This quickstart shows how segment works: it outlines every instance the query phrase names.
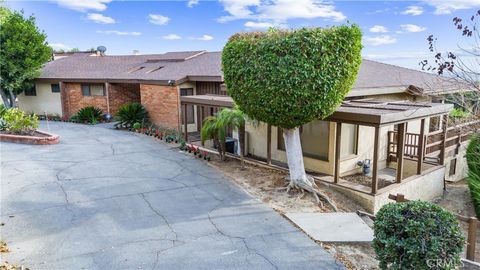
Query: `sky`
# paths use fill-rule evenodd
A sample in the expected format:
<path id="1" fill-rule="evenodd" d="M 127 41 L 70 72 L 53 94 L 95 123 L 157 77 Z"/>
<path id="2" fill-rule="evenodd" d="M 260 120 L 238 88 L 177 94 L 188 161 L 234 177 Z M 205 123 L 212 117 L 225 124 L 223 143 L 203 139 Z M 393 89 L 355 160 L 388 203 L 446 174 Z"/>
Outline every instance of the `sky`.
<path id="1" fill-rule="evenodd" d="M 439 50 L 458 50 L 458 46 L 466 47 L 470 46 L 455 28 L 452 21 L 454 17 L 469 19 L 480 7 L 480 0 L 430 0 L 408 1 L 335 1 L 313 0 L 225 0 L 141 1 L 83 0 L 53 0 L 49 1 L 6 1 L 5 4 L 12 9 L 24 11 L 25 15 L 35 15 L 38 27 L 46 33 L 49 44 L 55 49 L 65 49 L 78 48 L 84 50 L 101 45 L 107 47 L 107 55 L 132 54 L 135 49 L 142 54 L 155 54 L 170 51 L 197 50 L 220 51 L 233 33 L 244 31 L 263 31 L 271 27 L 291 29 L 303 27 L 324 27 L 349 23 L 354 23 L 360 26 L 363 32 L 363 47 L 362 54 L 365 58 L 415 69 L 420 69 L 419 62 L 433 55 L 428 50 L 427 37 L 432 34 L 437 37 Z"/>

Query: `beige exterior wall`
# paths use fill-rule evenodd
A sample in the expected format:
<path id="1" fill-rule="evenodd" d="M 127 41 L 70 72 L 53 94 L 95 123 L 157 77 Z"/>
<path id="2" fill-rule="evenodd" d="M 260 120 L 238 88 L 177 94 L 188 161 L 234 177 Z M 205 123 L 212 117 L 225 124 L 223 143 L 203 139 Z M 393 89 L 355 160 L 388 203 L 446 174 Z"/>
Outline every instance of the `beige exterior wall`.
<path id="1" fill-rule="evenodd" d="M 18 96 L 18 105 L 21 110 L 28 112 L 33 112 L 38 115 L 43 115 L 46 113 L 49 115 L 62 115 L 61 97 L 60 93 L 52 93 L 50 83 L 39 83 L 35 83 L 36 91 L 36 96 L 25 96 L 23 93 Z"/>

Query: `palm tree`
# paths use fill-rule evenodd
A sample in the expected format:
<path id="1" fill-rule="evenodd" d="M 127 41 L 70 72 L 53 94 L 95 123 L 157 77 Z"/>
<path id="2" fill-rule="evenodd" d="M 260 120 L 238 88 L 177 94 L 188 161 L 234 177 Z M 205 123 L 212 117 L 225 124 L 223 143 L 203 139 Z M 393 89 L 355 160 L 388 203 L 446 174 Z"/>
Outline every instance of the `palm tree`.
<path id="1" fill-rule="evenodd" d="M 244 113 L 235 106 L 232 110 L 227 108 L 223 109 L 218 113 L 217 118 L 221 125 L 225 127 L 233 130 L 237 130 L 239 133 L 239 145 L 240 149 L 241 165 L 243 169 L 244 167 L 245 144 L 244 146 L 245 139 L 245 125 L 247 118 L 246 114 Z"/>
<path id="2" fill-rule="evenodd" d="M 225 159 L 225 148 L 226 128 L 217 116 L 208 116 L 203 122 L 201 132 L 201 136 L 202 144 L 207 140 L 212 139 L 215 145 L 217 145 L 219 154 L 222 161 Z"/>

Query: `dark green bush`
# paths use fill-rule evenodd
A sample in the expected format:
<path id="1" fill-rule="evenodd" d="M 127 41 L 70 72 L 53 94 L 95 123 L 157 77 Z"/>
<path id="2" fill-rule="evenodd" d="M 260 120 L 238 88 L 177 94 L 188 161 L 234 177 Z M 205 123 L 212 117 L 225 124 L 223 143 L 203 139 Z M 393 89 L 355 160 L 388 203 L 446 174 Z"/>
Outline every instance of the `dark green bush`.
<path id="1" fill-rule="evenodd" d="M 125 104 L 120 107 L 118 112 L 116 116 L 118 121 L 119 121 L 116 125 L 116 126 L 126 128 L 130 128 L 136 123 L 144 123 L 146 118 L 147 118 L 147 112 L 143 105 L 139 103 L 134 102 L 132 103 Z"/>
<path id="2" fill-rule="evenodd" d="M 454 215 L 437 205 L 428 202 L 416 201 L 401 203 L 390 203 L 382 207 L 377 214 L 374 226 L 374 235 L 373 246 L 377 255 L 381 269 L 452 269 L 460 265 L 460 254 L 463 248 L 465 240 L 457 220 Z"/>
<path id="3" fill-rule="evenodd" d="M 475 210 L 477 218 L 480 218 L 480 134 L 475 134 L 471 139 L 469 144 L 467 148 L 466 155 L 468 167 L 468 183 L 471 195 Z"/>
<path id="4" fill-rule="evenodd" d="M 72 120 L 83 123 L 88 123 L 95 124 L 102 119 L 102 114 L 103 114 L 102 110 L 96 107 L 91 106 L 87 106 L 79 110 L 72 118 Z"/>

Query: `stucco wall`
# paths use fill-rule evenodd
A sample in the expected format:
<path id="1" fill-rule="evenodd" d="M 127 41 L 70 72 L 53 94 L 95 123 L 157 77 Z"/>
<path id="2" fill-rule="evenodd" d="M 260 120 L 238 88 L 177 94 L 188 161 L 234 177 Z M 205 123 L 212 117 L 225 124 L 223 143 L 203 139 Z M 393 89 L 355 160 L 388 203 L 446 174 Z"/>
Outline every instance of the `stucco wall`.
<path id="1" fill-rule="evenodd" d="M 346 157 L 341 160 L 340 170 L 341 174 L 346 175 L 353 173 L 361 169 L 355 164 L 358 160 L 373 159 L 374 132 L 374 128 L 370 127 L 360 126 L 358 133 L 358 146 L 357 155 Z M 267 157 L 267 125 L 262 123 L 256 127 L 250 124 L 245 127 L 249 138 L 248 142 L 248 153 L 254 156 L 265 158 Z M 330 123 L 328 160 L 321 160 L 308 157 L 304 157 L 305 166 L 307 170 L 329 174 L 333 174 L 334 166 L 336 123 Z M 393 126 L 388 127 L 384 127 L 380 129 L 379 169 L 386 167 L 387 149 L 387 144 L 388 140 L 387 133 L 389 130 L 393 130 Z M 278 149 L 278 132 L 276 127 L 272 127 L 272 160 L 279 161 L 285 163 L 287 162 L 285 151 Z"/>
<path id="2" fill-rule="evenodd" d="M 28 112 L 33 112 L 38 115 L 47 113 L 49 115 L 62 115 L 61 97 L 60 93 L 52 93 L 50 83 L 35 83 L 36 91 L 36 96 L 25 96 L 23 93 L 18 96 L 18 105 L 21 110 Z"/>
<path id="3" fill-rule="evenodd" d="M 409 178 L 403 180 L 401 184 L 393 184 L 383 189 L 379 190 L 378 194 L 374 196 L 374 195 L 357 192 L 341 186 L 334 185 L 330 185 L 330 187 L 346 195 L 354 200 L 366 210 L 371 213 L 376 214 L 383 205 L 394 202 L 388 198 L 388 194 L 403 194 L 407 200 L 423 200 L 430 201 L 443 195 L 443 185 L 445 170 L 445 166 L 437 166 L 427 170 L 421 175 L 415 175 Z"/>

